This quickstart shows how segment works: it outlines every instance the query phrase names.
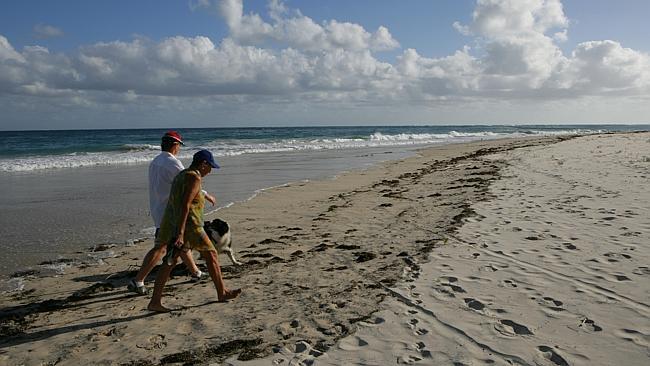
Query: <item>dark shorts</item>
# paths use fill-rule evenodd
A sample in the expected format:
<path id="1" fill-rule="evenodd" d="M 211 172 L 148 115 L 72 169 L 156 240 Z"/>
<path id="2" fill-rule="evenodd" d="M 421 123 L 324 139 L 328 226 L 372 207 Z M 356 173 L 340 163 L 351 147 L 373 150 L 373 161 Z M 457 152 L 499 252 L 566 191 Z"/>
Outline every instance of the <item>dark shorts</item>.
<path id="1" fill-rule="evenodd" d="M 156 228 L 154 238 L 154 248 L 158 248 L 162 246 L 164 244 L 160 241 L 159 236 L 160 229 Z"/>

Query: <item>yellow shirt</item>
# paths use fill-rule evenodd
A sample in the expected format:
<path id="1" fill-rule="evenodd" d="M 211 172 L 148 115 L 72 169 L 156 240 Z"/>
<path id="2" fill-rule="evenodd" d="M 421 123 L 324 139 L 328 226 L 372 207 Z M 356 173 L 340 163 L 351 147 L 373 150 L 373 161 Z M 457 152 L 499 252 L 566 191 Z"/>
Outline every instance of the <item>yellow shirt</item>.
<path id="1" fill-rule="evenodd" d="M 196 170 L 185 169 L 177 174 L 172 183 L 169 199 L 164 213 L 160 229 L 159 238 L 162 243 L 169 243 L 173 241 L 178 233 L 180 223 L 184 196 L 189 188 L 187 175 L 195 175 L 201 182 L 201 176 Z M 200 251 L 209 250 L 215 250 L 212 244 L 208 238 L 203 228 L 204 222 L 203 214 L 205 201 L 204 193 L 201 190 L 192 200 L 185 227 L 184 238 L 183 237 L 184 248 L 195 249 Z M 208 242 L 211 246 L 206 246 Z"/>

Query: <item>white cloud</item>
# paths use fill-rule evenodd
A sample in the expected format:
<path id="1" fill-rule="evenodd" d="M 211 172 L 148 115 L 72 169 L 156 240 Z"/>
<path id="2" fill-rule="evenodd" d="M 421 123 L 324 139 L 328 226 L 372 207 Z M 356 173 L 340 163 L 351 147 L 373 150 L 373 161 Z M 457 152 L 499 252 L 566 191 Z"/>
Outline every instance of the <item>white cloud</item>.
<path id="1" fill-rule="evenodd" d="M 489 100 L 509 101 L 517 99 L 540 100 L 594 98 L 619 94 L 647 98 L 650 94 L 650 58 L 648 54 L 624 47 L 616 41 L 595 41 L 579 44 L 572 53 L 564 55 L 555 42 L 566 41 L 569 22 L 558 0 L 479 0 L 469 25 L 454 23 L 453 28 L 474 39 L 476 47 L 465 47 L 446 57 L 432 58 L 421 55 L 414 49 L 404 49 L 393 63 L 378 60 L 376 52 L 399 48 L 399 44 L 384 26 L 371 33 L 359 24 L 330 20 L 319 23 L 276 0 L 269 2 L 268 22 L 259 14 L 245 14 L 241 0 L 225 0 L 218 3 L 202 0 L 189 3 L 196 10 L 205 9 L 218 10 L 230 29 L 230 36 L 219 41 L 204 36 L 188 37 L 170 37 L 157 42 L 141 38 L 130 41 L 102 42 L 84 46 L 71 54 L 54 53 L 43 47 L 34 46 L 16 50 L 5 36 L 0 35 L 0 99 L 12 97 L 12 104 L 20 105 L 15 98 L 58 98 L 62 105 L 86 106 L 131 104 L 146 105 L 157 108 L 173 99 L 179 109 L 183 100 L 199 108 L 253 105 L 259 108 L 278 104 L 348 106 L 419 106 L 425 109 L 443 103 Z"/>
<path id="2" fill-rule="evenodd" d="M 50 25 L 42 24 L 36 24 L 33 29 L 35 37 L 39 39 L 43 39 L 59 37 L 63 36 L 64 32 L 59 28 Z"/>
<path id="3" fill-rule="evenodd" d="M 6 37 L 0 35 L 0 61 L 5 61 L 12 60 L 16 62 L 23 62 L 25 61 L 22 55 L 15 51 L 15 50 Z"/>
<path id="4" fill-rule="evenodd" d="M 553 36 L 553 39 L 558 42 L 566 42 L 568 39 L 568 31 L 569 30 L 565 29 L 564 30 L 560 32 L 556 32 Z"/>
<path id="5" fill-rule="evenodd" d="M 473 22 L 469 28 L 474 34 L 493 39 L 499 39 L 504 37 L 519 36 L 523 34 L 538 33 L 543 34 L 554 28 L 563 28 L 568 26 L 568 20 L 564 14 L 560 0 L 478 0 L 477 5 L 472 15 Z"/>
<path id="6" fill-rule="evenodd" d="M 631 49 L 622 47 L 618 42 L 607 40 L 605 41 L 592 41 L 579 44 L 573 52 L 565 71 L 565 79 L 572 80 L 568 86 L 580 91 L 588 91 L 593 93 L 615 91 L 647 91 L 650 84 L 650 55 L 640 53 Z"/>
<path id="7" fill-rule="evenodd" d="M 188 4 L 189 6 L 192 11 L 196 11 L 200 9 L 209 8 L 211 7 L 211 3 L 210 0 L 189 0 Z"/>
<path id="8" fill-rule="evenodd" d="M 310 18 L 301 14 L 300 10 L 289 10 L 280 0 L 271 0 L 269 4 L 269 13 L 272 23 L 266 23 L 258 13 L 243 14 L 243 0 L 221 0 L 218 5 L 221 15 L 228 26 L 233 39 L 244 44 L 258 44 L 271 40 L 287 44 L 290 47 L 306 51 L 327 51 L 337 49 L 342 49 L 350 51 L 362 51 L 366 50 L 379 51 L 384 51 L 398 48 L 399 44 L 392 36 L 386 27 L 381 26 L 373 33 L 368 32 L 359 24 L 331 20 L 320 25 L 315 22 Z"/>

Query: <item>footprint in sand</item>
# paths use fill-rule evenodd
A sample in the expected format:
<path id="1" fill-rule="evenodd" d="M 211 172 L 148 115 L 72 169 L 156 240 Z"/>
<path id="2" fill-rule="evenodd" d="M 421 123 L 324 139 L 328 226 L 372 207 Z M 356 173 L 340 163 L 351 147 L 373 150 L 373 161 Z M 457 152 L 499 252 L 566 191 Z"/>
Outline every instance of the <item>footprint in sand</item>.
<path id="1" fill-rule="evenodd" d="M 548 346 L 542 345 L 537 347 L 537 348 L 542 354 L 544 358 L 552 362 L 556 365 L 561 366 L 569 366 L 568 362 L 550 347 Z"/>
<path id="2" fill-rule="evenodd" d="M 479 267 L 479 271 L 494 272 L 498 271 L 499 269 L 493 265 L 491 264 L 485 266 Z"/>
<path id="3" fill-rule="evenodd" d="M 634 343 L 642 347 L 646 347 L 646 348 L 650 346 L 650 334 L 645 334 L 639 331 L 631 329 L 622 329 L 617 331 L 616 330 L 616 334 L 623 339 Z"/>
<path id="4" fill-rule="evenodd" d="M 350 336 L 352 337 L 347 337 L 340 342 L 339 348 L 346 351 L 358 351 L 370 344 L 362 338 L 358 336 Z"/>
<path id="5" fill-rule="evenodd" d="M 380 325 L 384 323 L 385 323 L 385 319 L 380 317 L 373 317 L 375 318 L 368 319 L 361 322 L 359 323 L 361 324 L 365 325 L 363 326 L 374 327 Z"/>
<path id="6" fill-rule="evenodd" d="M 650 275 L 650 267 L 644 266 L 640 266 L 631 272 L 637 275 Z"/>
<path id="7" fill-rule="evenodd" d="M 314 348 L 308 343 L 303 341 L 300 341 L 295 344 L 295 353 L 299 353 L 306 354 L 313 357 L 318 357 L 324 354 L 320 351 Z M 314 364 L 314 360 L 309 358 L 304 360 L 299 364 L 307 366 Z"/>
<path id="8" fill-rule="evenodd" d="M 533 335 L 529 328 L 523 325 L 517 323 L 511 320 L 503 319 L 494 325 L 495 329 L 500 333 L 506 336 L 511 337 L 517 335 Z"/>
<path id="9" fill-rule="evenodd" d="M 558 312 L 564 311 L 566 310 L 562 307 L 563 303 L 564 302 L 554 299 L 551 297 L 545 296 L 547 297 L 531 297 L 532 300 L 536 300 L 538 304 L 551 310 Z"/>
<path id="10" fill-rule="evenodd" d="M 397 364 L 412 364 L 414 363 L 422 360 L 422 358 L 415 356 L 409 356 L 403 357 L 405 356 L 399 356 L 397 359 Z"/>
<path id="11" fill-rule="evenodd" d="M 466 305 L 470 308 L 477 311 L 482 311 L 485 307 L 485 305 L 481 302 L 478 300 L 471 298 L 465 298 L 464 300 Z"/>
<path id="12" fill-rule="evenodd" d="M 631 256 L 627 254 L 623 253 L 607 252 L 609 253 L 602 254 L 609 259 L 607 260 L 611 262 L 612 262 L 612 259 L 616 259 L 616 261 L 624 259 L 631 259 Z"/>
<path id="13" fill-rule="evenodd" d="M 420 354 L 422 356 L 425 358 L 430 358 L 432 357 L 432 353 L 428 350 L 427 351 L 426 346 L 424 342 L 419 342 L 415 344 L 414 347 Z"/>
<path id="14" fill-rule="evenodd" d="M 580 328 L 586 330 L 590 332 L 599 332 L 603 330 L 603 328 L 597 325 L 594 321 L 590 319 L 585 317 L 581 321 L 579 325 Z"/>
<path id="15" fill-rule="evenodd" d="M 615 277 L 617 281 L 631 281 L 631 279 L 625 275 L 615 274 L 614 277 Z"/>
<path id="16" fill-rule="evenodd" d="M 503 285 L 504 287 L 508 287 L 517 288 L 518 287 L 517 283 L 513 280 L 509 279 L 507 279 L 503 281 Z"/>
<path id="17" fill-rule="evenodd" d="M 574 244 L 570 243 L 562 243 L 562 244 L 566 249 L 571 250 L 578 250 L 578 249 Z"/>
<path id="18" fill-rule="evenodd" d="M 452 291 L 456 293 L 466 293 L 466 292 L 462 287 L 448 283 L 443 283 L 440 285 L 451 288 Z"/>

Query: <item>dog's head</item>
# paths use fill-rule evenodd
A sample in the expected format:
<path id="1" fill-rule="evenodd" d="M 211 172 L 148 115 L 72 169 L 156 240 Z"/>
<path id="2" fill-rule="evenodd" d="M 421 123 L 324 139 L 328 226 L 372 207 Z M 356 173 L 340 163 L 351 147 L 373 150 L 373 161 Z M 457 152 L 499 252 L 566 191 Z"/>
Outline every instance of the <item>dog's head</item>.
<path id="1" fill-rule="evenodd" d="M 222 237 L 227 233 L 229 232 L 229 227 L 228 223 L 220 219 L 215 219 L 211 221 L 205 221 L 204 224 L 204 228 L 208 233 L 212 232 L 216 232 L 220 237 Z"/>

